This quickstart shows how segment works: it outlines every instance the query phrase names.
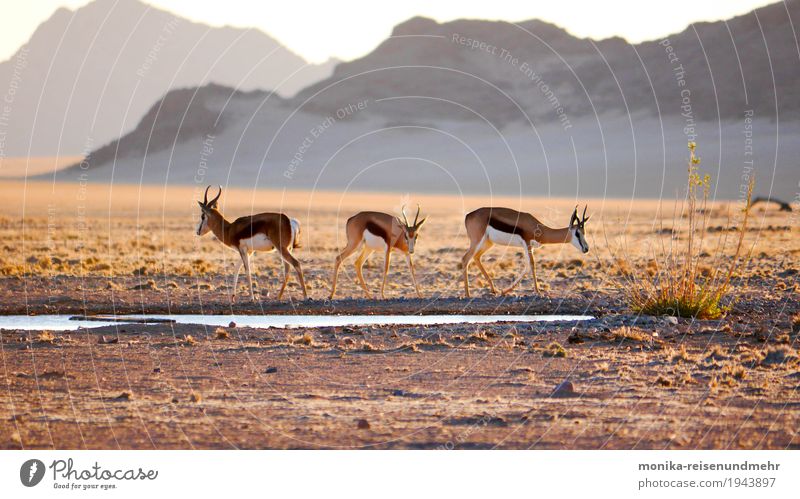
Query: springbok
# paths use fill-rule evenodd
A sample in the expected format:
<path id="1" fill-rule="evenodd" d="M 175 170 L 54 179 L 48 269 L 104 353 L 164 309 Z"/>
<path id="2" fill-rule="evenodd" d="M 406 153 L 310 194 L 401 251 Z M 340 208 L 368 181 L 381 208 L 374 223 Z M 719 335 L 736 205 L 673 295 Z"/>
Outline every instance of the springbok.
<path id="1" fill-rule="evenodd" d="M 421 297 L 415 274 L 412 258 L 420 228 L 425 223 L 426 219 L 419 220 L 420 210 L 419 205 L 413 224 L 409 224 L 403 207 L 402 212 L 403 220 L 385 213 L 368 211 L 360 212 L 348 219 L 346 225 L 347 247 L 336 257 L 330 299 L 335 295 L 339 268 L 342 262 L 362 246 L 361 252 L 355 262 L 355 268 L 358 279 L 368 298 L 373 297 L 366 284 L 362 272 L 362 267 L 371 254 L 375 251 L 384 251 L 385 257 L 383 278 L 380 290 L 381 298 L 386 298 L 384 293 L 392 250 L 399 250 L 405 254 L 417 295 Z"/>
<path id="2" fill-rule="evenodd" d="M 507 208 L 494 208 L 484 207 L 467 214 L 465 218 L 466 231 L 470 239 L 470 246 L 462 259 L 462 265 L 466 296 L 470 297 L 468 267 L 473 259 L 487 281 L 493 294 L 497 292 L 492 280 L 480 259 L 493 245 L 518 246 L 522 247 L 527 255 L 536 293 L 539 293 L 535 267 L 535 262 L 531 247 L 537 248 L 545 244 L 571 243 L 585 254 L 590 250 L 586 242 L 584 225 L 587 220 L 585 207 L 582 217 L 578 217 L 577 206 L 573 212 L 568 228 L 554 229 L 546 226 L 530 214 Z M 519 284 L 526 272 L 524 270 L 519 276 L 502 294 L 507 294 Z"/>
<path id="3" fill-rule="evenodd" d="M 196 234 L 201 237 L 210 231 L 225 245 L 238 251 L 241 259 L 236 269 L 231 299 L 235 301 L 239 274 L 243 264 L 247 273 L 251 297 L 255 301 L 249 258 L 250 254 L 256 251 L 270 252 L 277 249 L 280 257 L 284 263 L 284 279 L 277 298 L 281 299 L 288 282 L 290 265 L 296 270 L 302 289 L 304 298 L 308 298 L 302 270 L 299 261 L 291 254 L 290 249 L 300 247 L 300 226 L 298 221 L 290 218 L 282 213 L 263 213 L 238 218 L 232 222 L 227 221 L 217 207 L 217 203 L 222 193 L 221 185 L 217 195 L 209 202 L 208 193 L 211 186 L 207 186 L 203 202 L 198 201 L 201 209 L 201 215 Z"/>

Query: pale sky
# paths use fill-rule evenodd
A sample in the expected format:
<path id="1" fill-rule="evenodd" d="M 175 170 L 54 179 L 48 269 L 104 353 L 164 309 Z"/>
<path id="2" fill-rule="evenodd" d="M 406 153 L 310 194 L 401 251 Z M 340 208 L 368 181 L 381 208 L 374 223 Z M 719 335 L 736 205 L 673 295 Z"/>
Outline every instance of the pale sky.
<path id="1" fill-rule="evenodd" d="M 366 54 L 389 35 L 393 26 L 415 15 L 430 17 L 439 21 L 447 21 L 459 18 L 473 18 L 518 21 L 536 18 L 559 25 L 577 36 L 599 39 L 617 35 L 633 42 L 656 39 L 682 30 L 692 22 L 721 20 L 745 13 L 757 7 L 775 2 L 768 0 L 670 0 L 656 2 L 641 0 L 492 0 L 488 1 L 448 0 L 327 0 L 145 0 L 148 4 L 170 11 L 188 19 L 217 26 L 255 27 L 269 34 L 290 49 L 312 62 L 321 62 L 332 56 L 348 61 Z M 45 20 L 60 6 L 74 9 L 86 4 L 89 0 L 0 0 L 3 5 L 0 21 L 0 61 L 9 58 L 30 36 L 39 24 Z"/>

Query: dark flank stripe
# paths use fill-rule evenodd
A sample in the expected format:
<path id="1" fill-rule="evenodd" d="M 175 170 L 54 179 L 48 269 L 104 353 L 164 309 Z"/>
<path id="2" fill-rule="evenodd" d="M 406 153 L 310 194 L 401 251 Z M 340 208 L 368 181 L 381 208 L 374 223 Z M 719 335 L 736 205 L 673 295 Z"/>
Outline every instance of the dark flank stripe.
<path id="1" fill-rule="evenodd" d="M 524 238 L 524 234 L 522 229 L 516 226 L 507 223 L 494 217 L 490 217 L 488 222 L 491 227 L 498 231 L 510 234 L 515 234 L 520 236 Z"/>
<path id="2" fill-rule="evenodd" d="M 387 233 L 381 226 L 371 221 L 366 223 L 366 229 L 371 233 L 382 238 L 384 241 L 388 241 Z"/>
<path id="3" fill-rule="evenodd" d="M 267 235 L 267 223 L 263 221 L 256 221 L 244 227 L 240 230 L 236 236 L 239 240 L 252 238 L 254 235 L 261 234 Z"/>

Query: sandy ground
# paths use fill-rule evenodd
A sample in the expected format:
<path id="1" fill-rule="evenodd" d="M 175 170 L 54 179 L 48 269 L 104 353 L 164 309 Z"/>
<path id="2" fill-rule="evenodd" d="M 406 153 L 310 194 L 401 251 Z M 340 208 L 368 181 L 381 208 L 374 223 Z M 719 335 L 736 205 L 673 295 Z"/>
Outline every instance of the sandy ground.
<path id="1" fill-rule="evenodd" d="M 734 279 L 736 301 L 727 316 L 715 322 L 636 317 L 626 308 L 617 260 L 645 272 L 663 227 L 673 224 L 672 204 L 666 201 L 662 217 L 655 202 L 589 199 L 588 256 L 567 245 L 542 248 L 536 255 L 543 296 L 534 296 L 530 277 L 510 297 L 492 297 L 472 268 L 473 300 L 464 299 L 458 263 L 467 246 L 462 213 L 487 203 L 526 208 L 553 225 L 566 224 L 575 200 L 440 198 L 383 194 L 226 191 L 223 209 L 231 218 L 253 211 L 283 210 L 303 223 L 303 248 L 296 253 L 304 266 L 312 300 L 303 301 L 293 278 L 287 301 L 274 300 L 281 270 L 274 253 L 255 256 L 258 302 L 250 302 L 242 279 L 235 305 L 229 299 L 235 253 L 208 237 L 194 236 L 198 213 L 195 188 L 117 187 L 111 192 L 99 185 L 3 183 L 4 202 L 0 212 L 0 313 L 179 313 L 582 313 L 599 319 L 578 324 L 500 324 L 488 326 L 326 328 L 286 330 L 135 325 L 64 333 L 1 331 L 3 386 L 0 390 L 0 448 L 660 448 L 798 448 L 800 408 L 798 357 L 798 243 L 796 215 L 758 210 L 746 240 L 755 245 L 753 262 Z M 337 300 L 327 301 L 333 257 L 343 245 L 343 221 L 360 207 L 390 211 L 419 202 L 430 219 L 421 234 L 415 258 L 424 298 L 415 298 L 404 260 L 394 258 L 386 300 L 365 300 L 355 282 L 351 262 L 343 266 Z M 484 259 L 499 285 L 507 284 L 521 268 L 521 254 L 497 248 Z M 727 235 L 735 204 L 714 204 L 706 243 L 711 248 Z M 366 266 L 367 281 L 376 290 L 382 261 L 375 255 Z M 566 380 L 572 388 L 553 391 Z M 708 255 L 708 267 L 721 264 Z"/>
<path id="2" fill-rule="evenodd" d="M 42 175 L 59 171 L 82 160 L 82 156 L 39 156 L 35 157 L 0 157 L 0 178 L 9 179 L 23 179 L 27 176 Z"/>

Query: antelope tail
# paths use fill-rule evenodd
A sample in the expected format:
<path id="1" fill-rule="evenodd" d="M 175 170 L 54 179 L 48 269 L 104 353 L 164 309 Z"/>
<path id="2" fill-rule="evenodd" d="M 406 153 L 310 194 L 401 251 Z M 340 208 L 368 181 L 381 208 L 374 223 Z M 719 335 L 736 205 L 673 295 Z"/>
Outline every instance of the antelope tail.
<path id="1" fill-rule="evenodd" d="M 292 247 L 293 249 L 302 248 L 301 235 L 301 228 L 299 223 L 296 219 L 291 219 L 292 231 L 293 240 Z"/>

